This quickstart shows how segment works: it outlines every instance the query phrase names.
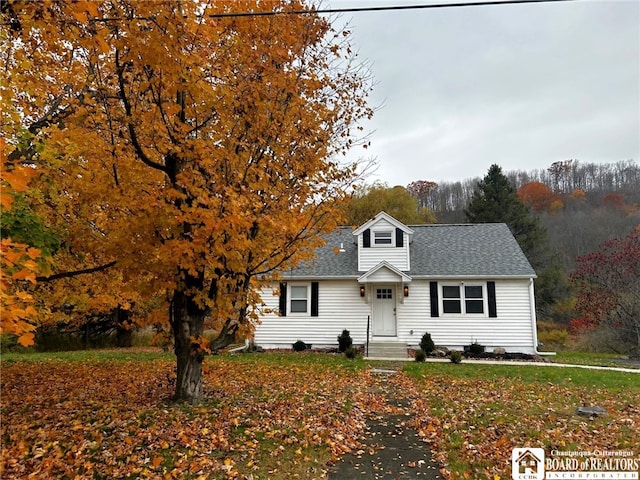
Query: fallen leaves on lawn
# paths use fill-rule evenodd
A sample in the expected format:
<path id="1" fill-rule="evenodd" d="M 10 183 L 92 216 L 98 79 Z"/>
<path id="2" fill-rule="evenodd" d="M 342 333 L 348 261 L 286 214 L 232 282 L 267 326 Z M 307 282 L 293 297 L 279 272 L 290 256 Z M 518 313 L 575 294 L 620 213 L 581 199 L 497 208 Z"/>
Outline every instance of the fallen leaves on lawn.
<path id="1" fill-rule="evenodd" d="M 513 448 L 532 447 L 544 448 L 549 454 L 552 450 L 608 451 L 629 450 L 639 453 L 637 440 L 640 436 L 640 408 L 633 394 L 613 393 L 603 388 L 590 388 L 523 382 L 516 378 L 454 378 L 442 375 L 433 375 L 417 381 L 418 386 L 414 393 L 415 427 L 424 439 L 430 443 L 435 462 L 443 466 L 441 473 L 448 479 L 482 479 L 511 478 L 511 453 Z M 584 404 L 599 404 L 610 413 L 606 417 L 589 419 L 575 414 L 576 407 Z"/>
<path id="2" fill-rule="evenodd" d="M 288 454 L 287 461 L 309 464 L 308 478 L 322 477 L 325 465 L 314 465 L 313 452 L 323 448 L 334 460 L 344 453 L 362 447 L 359 441 L 365 426 L 365 409 L 376 411 L 378 398 L 367 390 L 369 372 L 334 365 L 296 364 L 279 365 L 266 362 L 236 362 L 221 357 L 204 362 L 205 401 L 194 406 L 170 403 L 173 362 L 161 360 L 150 362 L 66 362 L 16 363 L 2 367 L 2 408 L 0 477 L 5 478 L 203 478 L 249 478 L 268 458 L 273 472 L 288 468 L 278 460 Z"/>

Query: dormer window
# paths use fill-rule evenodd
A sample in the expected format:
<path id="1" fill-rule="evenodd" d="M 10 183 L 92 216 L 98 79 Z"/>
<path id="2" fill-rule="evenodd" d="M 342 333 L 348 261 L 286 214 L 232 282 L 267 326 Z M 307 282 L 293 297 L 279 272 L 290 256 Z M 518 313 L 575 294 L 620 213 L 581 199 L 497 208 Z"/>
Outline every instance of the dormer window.
<path id="1" fill-rule="evenodd" d="M 374 231 L 374 245 L 385 246 L 391 246 L 393 241 L 393 235 L 392 231 Z"/>

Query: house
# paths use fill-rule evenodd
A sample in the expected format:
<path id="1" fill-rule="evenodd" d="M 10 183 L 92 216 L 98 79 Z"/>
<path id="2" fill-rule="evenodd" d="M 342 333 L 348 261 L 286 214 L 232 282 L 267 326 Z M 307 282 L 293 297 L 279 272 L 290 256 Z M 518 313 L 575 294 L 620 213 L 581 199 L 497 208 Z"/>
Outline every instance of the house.
<path id="1" fill-rule="evenodd" d="M 320 347 L 337 345 L 337 336 L 346 328 L 357 345 L 394 342 L 402 346 L 417 346 L 425 332 L 430 333 L 436 345 L 460 350 L 475 341 L 491 350 L 503 347 L 507 352 L 536 353 L 537 340 L 533 281 L 536 275 L 506 224 L 405 225 L 383 211 L 358 228 L 342 227 L 326 237 L 326 244 L 318 249 L 314 260 L 289 271 L 281 272 L 282 282 L 264 290 L 261 295 L 267 309 L 255 331 L 254 342 L 265 348 L 288 348 L 298 340 Z"/>

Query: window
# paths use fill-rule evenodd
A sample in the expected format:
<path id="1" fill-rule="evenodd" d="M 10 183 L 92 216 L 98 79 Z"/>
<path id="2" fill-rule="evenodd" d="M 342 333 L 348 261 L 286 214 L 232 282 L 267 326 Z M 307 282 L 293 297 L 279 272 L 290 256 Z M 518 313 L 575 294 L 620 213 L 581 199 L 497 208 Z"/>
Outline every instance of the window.
<path id="1" fill-rule="evenodd" d="M 379 299 L 391 299 L 393 298 L 392 293 L 392 289 L 390 288 L 377 288 L 376 291 L 376 298 Z"/>
<path id="2" fill-rule="evenodd" d="M 484 297 L 482 285 L 442 285 L 442 310 L 444 314 L 484 314 Z"/>
<path id="3" fill-rule="evenodd" d="M 307 286 L 291 286 L 290 313 L 306 313 L 308 310 L 308 290 Z"/>
<path id="4" fill-rule="evenodd" d="M 375 232 L 374 233 L 374 244 L 377 245 L 383 245 L 392 246 L 393 236 L 391 231 L 377 231 Z"/>
<path id="5" fill-rule="evenodd" d="M 462 313 L 461 307 L 460 290 L 460 286 L 442 286 L 443 308 L 443 313 Z"/>

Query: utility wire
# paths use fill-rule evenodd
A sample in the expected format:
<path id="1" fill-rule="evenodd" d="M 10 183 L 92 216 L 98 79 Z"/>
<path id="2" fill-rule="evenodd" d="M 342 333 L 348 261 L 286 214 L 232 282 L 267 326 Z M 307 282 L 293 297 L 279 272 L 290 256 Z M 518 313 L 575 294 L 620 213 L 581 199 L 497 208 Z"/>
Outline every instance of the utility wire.
<path id="1" fill-rule="evenodd" d="M 318 9 L 285 11 L 287 10 L 273 11 L 241 12 L 213 13 L 206 15 L 212 18 L 233 17 L 242 17 L 265 16 L 315 14 L 362 12 L 387 11 L 429 9 L 462 7 L 483 6 L 514 4 L 539 3 L 553 3 L 575 1 L 577 0 L 486 0 L 475 2 L 465 2 L 411 5 L 382 6 L 364 7 L 338 8 Z"/>

